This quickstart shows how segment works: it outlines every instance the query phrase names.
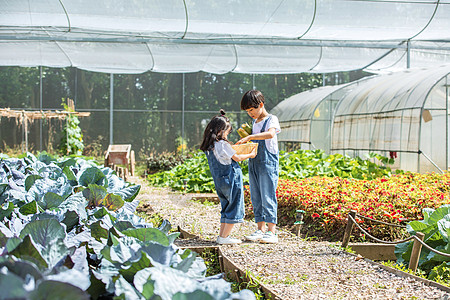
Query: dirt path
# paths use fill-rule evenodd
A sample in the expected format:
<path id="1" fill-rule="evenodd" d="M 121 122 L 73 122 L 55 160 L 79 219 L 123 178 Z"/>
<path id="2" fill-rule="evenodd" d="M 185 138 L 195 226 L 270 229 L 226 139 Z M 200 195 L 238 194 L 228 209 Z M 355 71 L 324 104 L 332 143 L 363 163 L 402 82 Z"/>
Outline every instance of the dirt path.
<path id="1" fill-rule="evenodd" d="M 283 299 L 438 299 L 450 299 L 450 294 L 440 289 L 425 284 L 409 277 L 401 277 L 385 270 L 367 260 L 358 258 L 341 250 L 333 243 L 306 241 L 288 232 L 279 231 L 279 244 L 269 245 L 254 243 L 247 243 L 235 246 L 221 246 L 222 252 L 233 260 L 233 262 L 279 295 Z M 140 178 L 132 177 L 130 181 L 141 184 L 141 190 L 137 198 L 141 201 L 140 210 L 149 213 L 156 212 L 164 218 L 170 221 L 173 226 L 178 226 L 202 238 L 193 242 L 201 245 L 214 245 L 219 230 L 220 204 L 203 204 L 191 200 L 192 195 L 171 192 L 167 189 L 155 188 L 150 186 Z M 233 232 L 234 236 L 242 238 L 256 229 L 256 223 L 247 221 L 235 228 Z M 183 247 L 183 241 L 176 242 Z"/>

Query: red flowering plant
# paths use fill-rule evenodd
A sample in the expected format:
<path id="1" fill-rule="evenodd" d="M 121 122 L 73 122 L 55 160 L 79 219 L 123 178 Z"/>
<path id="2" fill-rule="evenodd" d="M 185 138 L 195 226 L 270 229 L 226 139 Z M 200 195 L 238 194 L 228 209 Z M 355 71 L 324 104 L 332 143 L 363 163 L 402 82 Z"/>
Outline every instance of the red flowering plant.
<path id="1" fill-rule="evenodd" d="M 308 235 L 313 234 L 325 240 L 335 241 L 341 239 L 345 228 L 347 216 L 350 210 L 355 210 L 359 214 L 369 218 L 394 224 L 404 224 L 409 221 L 423 218 L 422 209 L 426 207 L 435 208 L 450 202 L 450 173 L 439 174 L 433 173 L 421 174 L 409 172 L 371 180 L 360 180 L 351 178 L 329 177 L 321 177 L 317 176 L 294 181 L 280 179 L 277 190 L 279 225 L 292 225 L 295 221 L 295 210 L 300 209 L 305 211 L 303 228 L 308 231 Z M 369 233 L 379 238 L 387 240 L 393 240 L 402 236 L 406 231 L 400 228 L 377 224 L 360 218 L 358 220 Z M 247 214 L 252 217 L 249 190 L 245 192 Z M 354 237 L 362 237 L 358 230 L 354 229 L 353 233 Z"/>

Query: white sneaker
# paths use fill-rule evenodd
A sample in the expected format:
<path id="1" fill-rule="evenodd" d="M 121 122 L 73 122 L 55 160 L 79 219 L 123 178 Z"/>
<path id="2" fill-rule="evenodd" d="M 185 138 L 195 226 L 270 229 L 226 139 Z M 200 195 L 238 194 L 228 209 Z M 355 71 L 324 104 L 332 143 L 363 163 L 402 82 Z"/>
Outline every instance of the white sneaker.
<path id="1" fill-rule="evenodd" d="M 261 239 L 260 242 L 263 243 L 272 243 L 270 244 L 278 243 L 278 236 L 270 231 L 267 231 Z"/>
<path id="2" fill-rule="evenodd" d="M 217 241 L 215 241 L 219 244 L 238 244 L 243 242 L 239 239 L 233 238 L 229 236 L 225 238 L 218 236 Z"/>
<path id="3" fill-rule="evenodd" d="M 264 235 L 264 234 L 265 233 L 260 230 L 256 230 L 255 232 L 250 235 L 245 236 L 245 239 L 251 241 L 258 241 L 262 239 Z"/>

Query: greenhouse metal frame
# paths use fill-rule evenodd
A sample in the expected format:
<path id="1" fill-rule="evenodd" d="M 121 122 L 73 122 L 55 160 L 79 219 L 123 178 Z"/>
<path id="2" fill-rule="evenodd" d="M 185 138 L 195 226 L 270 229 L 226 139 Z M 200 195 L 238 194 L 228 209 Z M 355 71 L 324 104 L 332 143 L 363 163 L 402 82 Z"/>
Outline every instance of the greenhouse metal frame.
<path id="1" fill-rule="evenodd" d="M 282 74 L 307 72 L 326 73 L 361 69 L 375 73 L 441 64 L 450 61 L 450 0 L 372 0 L 368 1 L 350 0 L 306 0 L 302 1 L 286 0 L 275 1 L 269 0 L 232 1 L 148 0 L 131 2 L 124 0 L 110 1 L 18 0 L 14 1 L 0 0 L 0 66 L 23 66 L 76 67 L 85 70 L 118 74 L 151 72 L 182 73 L 203 71 L 218 74 L 230 72 L 257 74 Z"/>
<path id="2" fill-rule="evenodd" d="M 119 112 L 114 106 L 114 76 L 122 74 L 139 74 L 147 72 L 187 74 L 200 71 L 215 74 L 235 73 L 248 74 L 298 74 L 303 72 L 324 74 L 343 71 L 362 70 L 376 74 L 385 74 L 410 68 L 437 67 L 450 61 L 450 0 L 372 0 L 368 1 L 352 0 L 313 0 L 297 1 L 291 0 L 269 1 L 252 0 L 237 3 L 233 1 L 149 0 L 131 2 L 123 0 L 111 1 L 106 0 L 94 2 L 85 0 L 76 1 L 56 0 L 17 1 L 0 0 L 0 66 L 39 67 L 63 68 L 71 67 L 86 71 L 107 73 L 110 77 L 109 122 L 110 143 L 114 143 L 113 132 L 114 112 Z M 184 93 L 181 108 L 175 111 L 185 121 Z M 339 89 L 329 95 L 330 103 L 336 103 L 336 94 L 345 90 Z M 343 147 L 332 144 L 329 148 L 347 151 L 353 147 L 349 145 Z M 311 128 L 326 121 L 312 119 Z M 319 108 L 324 118 L 325 107 Z M 387 147 L 373 147 L 382 150 Z"/>

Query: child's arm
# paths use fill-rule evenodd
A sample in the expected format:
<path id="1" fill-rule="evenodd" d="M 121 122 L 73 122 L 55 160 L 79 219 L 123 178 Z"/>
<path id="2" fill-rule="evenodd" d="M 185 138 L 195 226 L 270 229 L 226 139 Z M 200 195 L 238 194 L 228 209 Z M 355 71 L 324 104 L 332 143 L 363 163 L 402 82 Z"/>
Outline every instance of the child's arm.
<path id="1" fill-rule="evenodd" d="M 252 140 L 264 140 L 273 138 L 276 134 L 276 129 L 274 128 L 270 128 L 268 131 L 250 135 L 239 140 L 236 144 L 240 144 L 248 142 Z"/>
<path id="2" fill-rule="evenodd" d="M 254 158 L 256 155 L 257 147 L 255 147 L 252 151 L 251 153 L 247 154 L 242 154 L 238 155 L 238 154 L 233 155 L 232 158 L 234 161 L 239 162 L 245 160 L 249 158 Z"/>

